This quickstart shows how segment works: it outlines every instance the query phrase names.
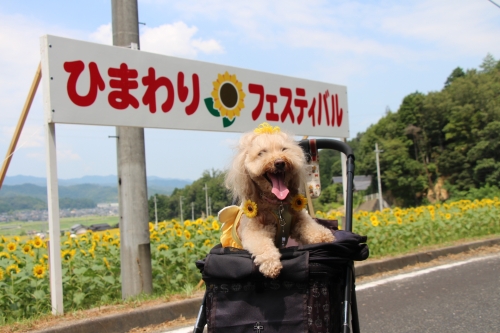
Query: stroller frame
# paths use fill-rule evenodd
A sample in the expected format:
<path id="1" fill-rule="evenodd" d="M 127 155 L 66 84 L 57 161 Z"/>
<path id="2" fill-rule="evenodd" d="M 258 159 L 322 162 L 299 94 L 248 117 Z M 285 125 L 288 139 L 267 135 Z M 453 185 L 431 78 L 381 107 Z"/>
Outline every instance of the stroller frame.
<path id="1" fill-rule="evenodd" d="M 352 232 L 353 202 L 353 184 L 355 165 L 355 158 L 351 147 L 345 143 L 341 141 L 330 139 L 305 139 L 298 142 L 306 156 L 310 156 L 311 148 L 311 140 L 316 145 L 317 149 L 329 149 L 338 151 L 342 153 L 346 156 L 346 168 L 347 178 L 345 210 L 345 221 L 344 230 Z M 354 269 L 354 264 L 351 259 L 346 265 L 345 276 L 345 284 L 343 301 L 342 322 L 341 333 L 350 333 L 352 328 L 352 333 L 360 333 L 354 278 L 355 274 Z M 206 314 L 205 310 L 207 293 L 205 293 L 194 327 L 193 333 L 202 333 L 207 322 Z"/>

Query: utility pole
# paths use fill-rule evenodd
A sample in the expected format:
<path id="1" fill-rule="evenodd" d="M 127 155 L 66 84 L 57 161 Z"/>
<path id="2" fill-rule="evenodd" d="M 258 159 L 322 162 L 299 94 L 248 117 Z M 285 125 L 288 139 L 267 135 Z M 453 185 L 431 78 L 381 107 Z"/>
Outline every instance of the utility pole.
<path id="1" fill-rule="evenodd" d="M 155 230 L 158 230 L 158 224 L 157 207 L 157 199 L 155 194 L 154 198 L 154 202 L 155 214 Z"/>
<path id="2" fill-rule="evenodd" d="M 208 219 L 209 214 L 208 216 L 208 188 L 206 183 L 205 182 L 205 187 L 203 189 L 205 190 L 206 194 L 206 216 Z"/>
<path id="3" fill-rule="evenodd" d="M 211 197 L 209 197 L 208 200 L 209 200 L 208 207 L 208 212 L 211 217 L 212 213 L 212 208 Z"/>
<path id="4" fill-rule="evenodd" d="M 191 221 L 194 221 L 194 202 L 191 202 L 192 217 Z"/>
<path id="5" fill-rule="evenodd" d="M 184 222 L 183 218 L 183 214 L 182 201 L 184 197 L 182 196 L 181 195 L 179 199 L 180 203 L 180 214 L 181 224 L 185 223 Z"/>
<path id="6" fill-rule="evenodd" d="M 382 192 L 381 181 L 380 170 L 379 157 L 379 153 L 381 153 L 384 151 L 378 149 L 378 143 L 375 143 L 375 150 L 376 156 L 377 172 L 378 186 L 379 210 L 382 211 L 383 207 L 382 201 L 383 203 Z"/>
<path id="7" fill-rule="evenodd" d="M 145 159 L 144 128 L 131 127 L 116 127 L 117 147 L 118 181 L 120 239 L 121 243 L 120 251 L 121 263 L 122 297 L 124 299 L 144 293 L 148 294 L 152 293 L 152 278 L 151 257 L 149 233 L 149 221 L 147 191 Z M 139 49 L 138 5 L 136 0 L 111 0 L 112 6 L 112 21 L 113 45 L 133 49 Z"/>

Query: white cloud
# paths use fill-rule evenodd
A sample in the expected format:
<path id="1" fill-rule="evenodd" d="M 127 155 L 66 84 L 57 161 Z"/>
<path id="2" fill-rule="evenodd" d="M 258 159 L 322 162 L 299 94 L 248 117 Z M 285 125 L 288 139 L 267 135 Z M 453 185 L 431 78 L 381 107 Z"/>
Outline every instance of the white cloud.
<path id="1" fill-rule="evenodd" d="M 436 1 L 428 0 L 426 1 L 414 2 L 409 6 L 397 5 L 389 9 L 388 13 L 384 13 L 379 9 L 376 14 L 384 15 L 380 26 L 383 31 L 391 34 L 401 36 L 405 38 L 434 43 L 437 50 L 447 49 L 452 52 L 458 52 L 462 54 L 474 54 L 485 55 L 489 51 L 500 52 L 500 47 L 498 43 L 498 30 L 492 26 L 493 21 L 498 19 L 498 13 L 492 5 L 486 1 L 466 1 L 448 0 Z"/>
<path id="2" fill-rule="evenodd" d="M 146 26 L 141 28 L 140 42 L 141 46 L 141 50 L 161 54 L 190 58 L 195 58 L 199 52 L 207 54 L 220 53 L 224 52 L 223 48 L 217 40 L 211 39 L 194 38 L 199 29 L 195 26 L 188 27 L 184 22 L 178 22 L 171 24 L 166 24 L 155 27 L 150 27 Z M 97 30 L 91 33 L 89 37 L 91 41 L 103 44 L 112 44 L 112 28 L 111 23 L 105 25 L 101 25 Z"/>
<path id="3" fill-rule="evenodd" d="M 96 31 L 92 32 L 89 37 L 90 41 L 97 43 L 109 45 L 112 45 L 112 28 L 111 23 L 107 23 L 109 24 L 102 25 L 98 27 Z"/>
<path id="4" fill-rule="evenodd" d="M 186 17 L 203 17 L 214 22 L 224 22 L 226 32 L 234 34 L 239 40 L 253 40 L 269 47 L 281 47 L 308 48 L 335 52 L 337 56 L 355 54 L 361 54 L 401 61 L 416 60 L 429 57 L 438 58 L 452 54 L 484 56 L 487 52 L 500 53 L 500 45 L 495 21 L 498 21 L 498 9 L 486 1 L 454 0 L 399 1 L 393 0 L 372 2 L 352 1 L 301 1 L 283 0 L 269 1 L 265 0 L 243 1 L 206 0 L 201 6 L 199 1 L 183 0 L 176 5 Z M 427 43 L 426 47 L 422 47 L 422 43 Z"/>
<path id="5" fill-rule="evenodd" d="M 75 153 L 70 149 L 59 149 L 58 147 L 57 152 L 57 160 L 60 161 L 67 161 L 82 160 L 82 158 L 76 153 Z"/>
<path id="6" fill-rule="evenodd" d="M 195 58 L 198 52 L 209 53 L 222 53 L 223 49 L 219 42 L 213 39 L 204 40 L 200 38 L 195 39 L 193 38 L 199 29 L 195 26 L 189 27 L 183 22 L 178 22 L 171 24 L 166 24 L 156 27 L 144 27 L 140 38 L 141 50 L 157 53 L 190 58 Z"/>
<path id="7" fill-rule="evenodd" d="M 41 126 L 31 125 L 25 125 L 22 130 L 21 134 L 16 146 L 16 150 L 26 148 L 43 147 L 44 143 L 43 131 Z M 1 128 L 1 133 L 2 141 L 10 145 L 12 139 L 15 131 L 15 127 L 9 127 L 5 126 Z"/>

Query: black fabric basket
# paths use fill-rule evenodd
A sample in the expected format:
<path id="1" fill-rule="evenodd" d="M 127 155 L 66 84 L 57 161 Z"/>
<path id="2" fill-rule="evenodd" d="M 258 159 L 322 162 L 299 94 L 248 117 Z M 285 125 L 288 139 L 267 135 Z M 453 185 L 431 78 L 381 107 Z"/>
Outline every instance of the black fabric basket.
<path id="1" fill-rule="evenodd" d="M 327 221 L 338 240 L 336 242 L 286 248 L 280 250 L 283 268 L 277 279 L 265 278 L 254 264 L 250 254 L 246 251 L 229 247 L 224 249 L 219 245 L 213 248 L 205 258 L 196 263 L 206 284 L 205 311 L 208 333 L 237 333 L 242 332 L 279 333 L 309 333 L 340 332 L 345 273 L 353 260 L 365 260 L 368 256 L 367 244 L 360 244 L 366 241 L 366 237 L 336 230 L 336 221 Z"/>

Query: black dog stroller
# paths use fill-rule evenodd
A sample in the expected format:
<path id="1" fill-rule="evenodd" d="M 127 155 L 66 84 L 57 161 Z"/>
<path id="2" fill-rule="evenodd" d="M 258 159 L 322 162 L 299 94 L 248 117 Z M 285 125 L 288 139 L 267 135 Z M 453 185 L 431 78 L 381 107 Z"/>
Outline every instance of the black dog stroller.
<path id="1" fill-rule="evenodd" d="M 336 220 L 315 219 L 331 230 L 336 238 L 336 242 L 292 247 L 280 249 L 283 267 L 277 279 L 270 279 L 263 276 L 253 262 L 249 252 L 231 247 L 223 248 L 220 244 L 214 247 L 206 257 L 196 263 L 206 284 L 206 290 L 193 333 L 202 333 L 206 324 L 209 333 L 234 333 L 245 332 L 272 333 L 276 332 L 289 333 L 301 332 L 306 333 L 347 333 L 352 332 L 359 333 L 359 327 L 354 280 L 354 260 L 364 260 L 368 258 L 369 253 L 365 237 L 352 233 L 353 187 L 354 169 L 354 156 L 350 147 L 341 141 L 327 139 L 301 140 L 300 144 L 308 158 L 317 153 L 317 149 L 333 149 L 344 153 L 347 158 L 347 192 L 345 206 L 345 218 L 343 230 L 338 230 L 338 224 Z"/>

